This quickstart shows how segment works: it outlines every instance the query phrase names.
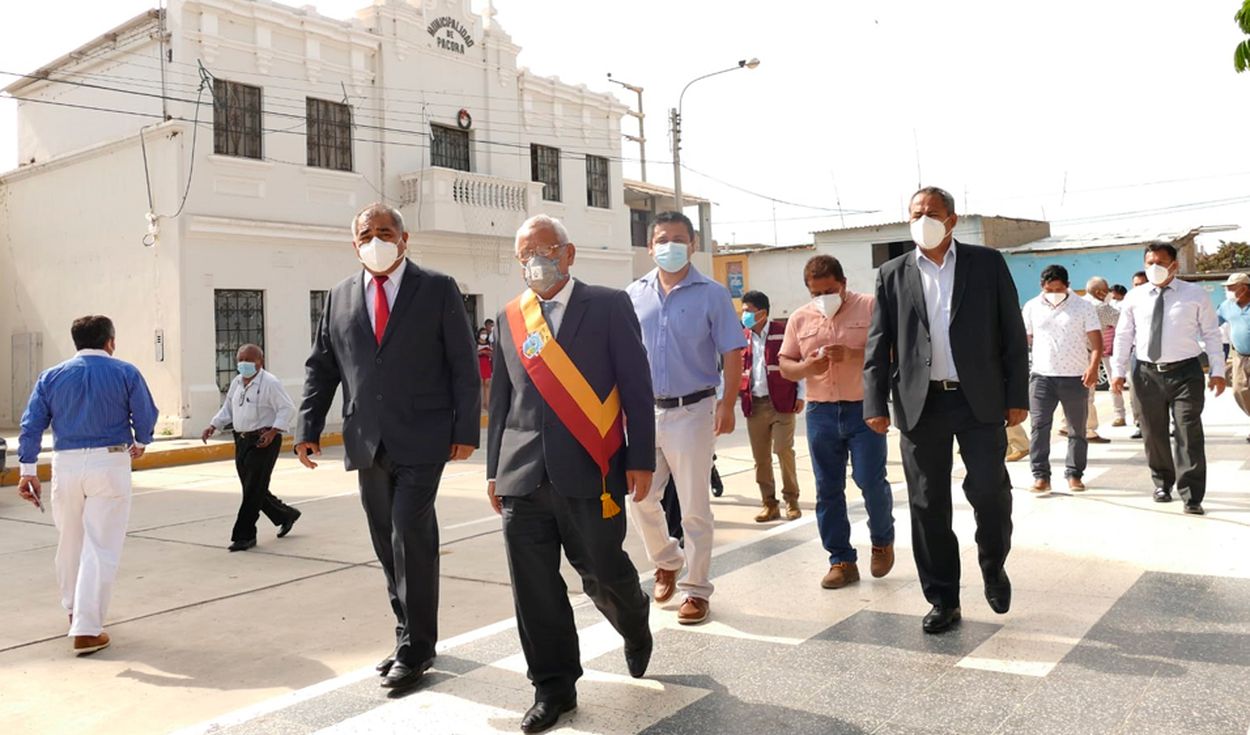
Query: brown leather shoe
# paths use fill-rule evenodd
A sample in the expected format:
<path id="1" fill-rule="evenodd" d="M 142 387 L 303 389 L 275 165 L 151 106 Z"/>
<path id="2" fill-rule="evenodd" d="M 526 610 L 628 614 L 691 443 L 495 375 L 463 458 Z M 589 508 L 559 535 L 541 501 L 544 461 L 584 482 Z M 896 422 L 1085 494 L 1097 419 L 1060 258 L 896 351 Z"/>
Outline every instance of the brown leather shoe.
<path id="1" fill-rule="evenodd" d="M 852 562 L 839 562 L 832 565 L 826 575 L 822 578 L 821 586 L 826 589 L 837 589 L 858 581 L 860 576 L 856 563 Z"/>
<path id="2" fill-rule="evenodd" d="M 894 554 L 893 543 L 883 547 L 873 546 L 871 552 L 870 573 L 875 578 L 880 578 L 885 576 L 891 571 L 894 564 Z"/>
<path id="3" fill-rule="evenodd" d="M 1117 418 L 1113 420 L 1112 425 L 1114 427 L 1122 427 L 1126 426 L 1126 420 L 1123 418 Z"/>
<path id="4" fill-rule="evenodd" d="M 94 636 L 75 636 L 73 646 L 75 654 L 80 655 L 90 654 L 106 648 L 110 645 L 110 639 L 107 633 L 102 632 L 98 635 Z"/>
<path id="5" fill-rule="evenodd" d="M 760 523 L 764 523 L 780 519 L 780 512 L 778 506 L 775 501 L 771 503 L 766 502 L 759 513 L 755 517 L 755 522 Z"/>
<path id="6" fill-rule="evenodd" d="M 1049 479 L 1045 478 L 1037 478 L 1031 487 L 1031 491 L 1036 494 L 1043 494 L 1051 492 L 1051 485 Z"/>
<path id="7" fill-rule="evenodd" d="M 684 625 L 692 625 L 702 623 L 707 619 L 709 612 L 709 602 L 705 599 L 694 597 L 687 597 L 680 607 L 678 613 L 678 623 Z"/>
<path id="8" fill-rule="evenodd" d="M 676 579 L 679 570 L 665 570 L 658 567 L 655 571 L 655 583 L 653 591 L 653 597 L 656 603 L 664 603 L 670 600 L 673 596 L 676 590 Z"/>
<path id="9" fill-rule="evenodd" d="M 1086 437 L 1088 443 L 1095 444 L 1104 444 L 1111 443 L 1111 439 L 1103 437 L 1097 434 L 1093 434 Z"/>
<path id="10" fill-rule="evenodd" d="M 1007 453 L 1006 458 L 1006 462 L 1016 462 L 1029 456 L 1029 450 L 1015 450 Z"/>
<path id="11" fill-rule="evenodd" d="M 787 501 L 785 515 L 786 520 L 796 520 L 802 516 L 802 512 L 796 501 Z"/>
<path id="12" fill-rule="evenodd" d="M 1083 492 L 1087 489 L 1081 478 L 1075 477 L 1068 478 L 1069 489 L 1074 492 Z"/>

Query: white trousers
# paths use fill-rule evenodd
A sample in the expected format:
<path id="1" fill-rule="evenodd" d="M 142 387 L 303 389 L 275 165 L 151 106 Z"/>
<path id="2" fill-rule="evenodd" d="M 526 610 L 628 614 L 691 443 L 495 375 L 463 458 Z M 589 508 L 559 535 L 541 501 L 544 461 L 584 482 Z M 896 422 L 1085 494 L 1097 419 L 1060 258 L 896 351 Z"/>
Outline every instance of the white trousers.
<path id="1" fill-rule="evenodd" d="M 131 501 L 131 461 L 128 452 L 110 452 L 106 449 L 57 451 L 53 457 L 51 506 L 53 519 L 59 534 L 55 564 L 62 605 L 73 616 L 68 636 L 93 636 L 102 632 L 125 537 Z"/>
<path id="2" fill-rule="evenodd" d="M 677 570 L 685 564 L 688 574 L 678 582 L 678 588 L 688 596 L 708 599 L 714 589 L 709 579 L 713 535 L 713 520 L 710 502 L 710 476 L 715 442 L 714 419 L 716 400 L 710 397 L 695 404 L 667 409 L 656 408 L 656 469 L 650 491 L 644 500 L 635 504 L 634 523 L 643 538 L 649 559 L 660 569 Z M 677 540 L 668 535 L 665 517 L 660 501 L 670 476 L 674 479 L 681 511 L 684 540 L 684 553 Z"/>

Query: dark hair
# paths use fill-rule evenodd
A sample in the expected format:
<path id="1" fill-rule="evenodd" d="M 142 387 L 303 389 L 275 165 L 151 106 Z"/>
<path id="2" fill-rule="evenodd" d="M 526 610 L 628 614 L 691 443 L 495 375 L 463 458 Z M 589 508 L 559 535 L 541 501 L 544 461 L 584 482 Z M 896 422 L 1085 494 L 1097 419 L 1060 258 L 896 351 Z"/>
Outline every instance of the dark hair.
<path id="1" fill-rule="evenodd" d="M 842 283 L 846 280 L 843 268 L 839 261 L 833 256 L 823 254 L 814 256 L 807 261 L 803 272 L 805 285 L 809 285 L 811 280 L 820 278 L 833 277 Z"/>
<path id="2" fill-rule="evenodd" d="M 767 295 L 759 291 L 752 290 L 747 292 L 742 295 L 741 299 L 744 304 L 748 304 L 760 310 L 766 311 L 770 311 L 770 301 Z"/>
<path id="3" fill-rule="evenodd" d="M 1135 279 L 1148 280 L 1147 276 L 1144 270 L 1139 270 L 1133 274 L 1132 278 Z"/>
<path id="4" fill-rule="evenodd" d="M 71 327 L 71 334 L 76 350 L 91 349 L 104 349 L 106 344 L 116 336 L 113 323 L 108 317 L 100 315 L 88 315 L 74 320 Z"/>
<path id="5" fill-rule="evenodd" d="M 493 325 L 495 323 L 493 319 L 488 319 L 484 320 L 483 326 Z"/>
<path id="6" fill-rule="evenodd" d="M 1177 249 L 1173 244 L 1161 241 L 1156 241 L 1146 244 L 1144 253 L 1155 252 L 1153 253 L 1164 252 L 1169 254 L 1172 261 L 1176 261 L 1177 257 Z"/>
<path id="7" fill-rule="evenodd" d="M 952 195 L 944 189 L 937 187 L 930 186 L 921 188 L 914 193 L 909 201 L 913 201 L 917 196 L 926 195 L 935 195 L 942 199 L 948 215 L 955 214 L 955 201 Z"/>
<path id="8" fill-rule="evenodd" d="M 1064 266 L 1057 264 L 1048 265 L 1042 272 L 1040 281 L 1044 284 L 1053 281 L 1061 281 L 1065 286 L 1069 286 L 1069 278 L 1067 270 Z"/>
<path id="9" fill-rule="evenodd" d="M 1111 291 L 1118 294 L 1122 296 L 1126 295 L 1128 290 L 1124 285 L 1120 284 L 1116 284 L 1111 287 Z"/>
<path id="10" fill-rule="evenodd" d="M 654 217 L 649 227 L 648 236 L 649 242 L 654 236 L 655 227 L 662 224 L 677 223 L 684 224 L 692 241 L 695 239 L 695 229 L 693 223 L 687 216 L 680 212 L 672 211 L 666 211 L 658 214 Z"/>

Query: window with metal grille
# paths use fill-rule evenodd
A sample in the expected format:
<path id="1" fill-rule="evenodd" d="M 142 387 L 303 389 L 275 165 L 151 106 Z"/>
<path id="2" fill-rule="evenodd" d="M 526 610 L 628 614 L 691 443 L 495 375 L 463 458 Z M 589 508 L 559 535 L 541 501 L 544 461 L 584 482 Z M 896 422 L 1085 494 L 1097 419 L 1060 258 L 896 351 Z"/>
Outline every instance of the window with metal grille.
<path id="1" fill-rule="evenodd" d="M 264 303 L 263 290 L 215 290 L 216 377 L 219 388 L 223 393 L 227 391 L 236 371 L 236 356 L 240 345 L 251 343 L 264 348 Z"/>
<path id="2" fill-rule="evenodd" d="M 349 105 L 308 97 L 306 101 L 306 120 L 307 166 L 344 171 L 352 171 L 352 130 L 351 109 Z"/>
<path id="3" fill-rule="evenodd" d="M 610 208 L 610 184 L 609 163 L 607 158 L 597 156 L 587 155 L 585 159 L 586 163 L 586 175 L 587 205 L 591 207 Z"/>
<path id="4" fill-rule="evenodd" d="M 877 268 L 890 260 L 914 249 L 916 245 L 910 241 L 897 241 L 893 242 L 872 243 L 872 262 L 873 268 Z"/>
<path id="5" fill-rule="evenodd" d="M 214 151 L 216 154 L 262 159 L 261 110 L 261 88 L 219 79 L 215 79 L 213 91 L 214 121 Z"/>
<path id="6" fill-rule="evenodd" d="M 536 144 L 531 144 L 531 181 L 544 183 L 542 198 L 548 201 L 562 201 L 560 182 L 560 149 Z"/>
<path id="7" fill-rule="evenodd" d="M 631 243 L 633 247 L 644 248 L 648 247 L 649 231 L 650 222 L 654 215 L 650 212 L 646 210 L 630 209 L 631 238 Z"/>
<path id="8" fill-rule="evenodd" d="M 311 290 L 309 297 L 310 331 L 311 342 L 315 342 L 320 322 L 324 313 L 326 300 L 328 295 L 328 290 Z"/>
<path id="9" fill-rule="evenodd" d="M 437 125 L 432 125 L 431 166 L 470 171 L 470 141 L 468 132 L 454 128 Z"/>

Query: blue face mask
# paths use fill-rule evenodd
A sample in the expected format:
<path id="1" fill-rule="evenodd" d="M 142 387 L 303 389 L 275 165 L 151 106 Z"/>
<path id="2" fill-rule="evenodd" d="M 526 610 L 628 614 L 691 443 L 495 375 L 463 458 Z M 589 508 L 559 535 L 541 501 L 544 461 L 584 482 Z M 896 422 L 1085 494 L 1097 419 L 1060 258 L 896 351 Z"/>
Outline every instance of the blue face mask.
<path id="1" fill-rule="evenodd" d="M 238 373 L 245 378 L 253 378 L 257 373 L 257 367 L 255 363 L 251 362 L 238 362 L 237 367 Z"/>
<path id="2" fill-rule="evenodd" d="M 756 324 L 756 312 L 744 311 L 742 317 L 742 323 L 745 328 L 749 329 L 753 329 Z"/>
<path id="3" fill-rule="evenodd" d="M 654 245 L 654 260 L 659 268 L 670 273 L 677 273 L 689 263 L 689 244 L 677 242 L 667 242 Z"/>

